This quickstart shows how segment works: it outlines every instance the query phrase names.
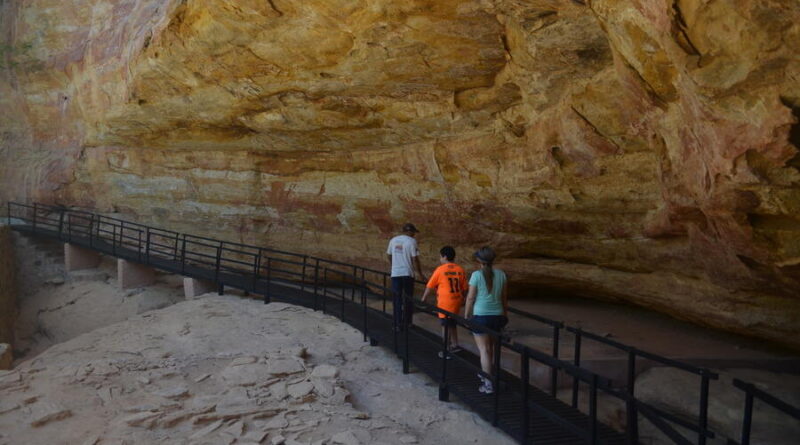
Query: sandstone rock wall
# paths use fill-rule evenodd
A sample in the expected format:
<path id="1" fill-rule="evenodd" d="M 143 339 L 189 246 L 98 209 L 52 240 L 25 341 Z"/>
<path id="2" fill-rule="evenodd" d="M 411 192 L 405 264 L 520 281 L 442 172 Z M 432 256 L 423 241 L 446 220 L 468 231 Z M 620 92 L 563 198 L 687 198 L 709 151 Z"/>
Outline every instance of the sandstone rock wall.
<path id="1" fill-rule="evenodd" d="M 800 5 L 794 0 L 655 0 L 570 2 L 553 0 L 414 1 L 210 1 L 13 0 L 0 3 L 0 31 L 6 40 L 0 84 L 0 104 L 6 117 L 0 124 L 0 199 L 33 199 L 90 207 L 184 230 L 379 265 L 386 239 L 407 219 L 420 226 L 425 267 L 434 267 L 437 248 L 449 242 L 465 253 L 485 243 L 497 246 L 520 296 L 532 288 L 627 300 L 689 320 L 798 345 L 800 329 L 800 127 Z"/>

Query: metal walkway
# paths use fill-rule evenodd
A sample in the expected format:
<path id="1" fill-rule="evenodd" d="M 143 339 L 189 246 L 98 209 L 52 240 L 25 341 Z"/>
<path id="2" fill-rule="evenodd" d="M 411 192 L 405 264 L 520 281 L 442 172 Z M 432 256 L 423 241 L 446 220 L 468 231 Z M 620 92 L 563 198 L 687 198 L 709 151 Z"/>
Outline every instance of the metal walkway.
<path id="1" fill-rule="evenodd" d="M 482 417 L 522 443 L 563 444 L 638 444 L 638 425 L 641 419 L 649 421 L 668 438 L 679 444 L 694 444 L 671 426 L 676 425 L 695 434 L 699 445 L 716 436 L 707 428 L 708 382 L 718 376 L 709 371 L 642 351 L 548 319 L 511 308 L 512 312 L 553 327 L 553 349 L 550 354 L 514 342 L 500 334 L 450 313 L 414 300 L 417 316 L 438 316 L 441 312 L 464 328 L 481 331 L 490 335 L 498 350 L 516 357 L 516 367 L 501 368 L 500 354 L 496 354 L 494 368 L 501 370 L 493 375 L 482 374 L 478 357 L 467 351 L 449 355 L 445 350 L 446 340 L 415 324 L 405 327 L 395 325 L 387 307 L 391 302 L 386 273 L 350 264 L 275 249 L 228 242 L 169 231 L 92 213 L 58 207 L 8 203 L 9 224 L 15 231 L 51 238 L 172 273 L 216 283 L 221 294 L 225 286 L 263 296 L 265 302 L 282 301 L 323 311 L 336 316 L 362 332 L 366 341 L 392 349 L 402 361 L 403 371 L 408 374 L 412 365 L 439 383 L 439 400 L 447 401 L 451 393 Z M 701 376 L 698 416 L 696 423 L 662 411 L 634 398 L 635 357 L 656 361 Z M 580 367 L 581 339 L 597 341 L 628 352 L 628 381 L 620 385 Z M 617 431 L 598 421 L 598 391 L 624 402 L 627 428 Z M 572 363 L 558 359 L 558 336 L 562 329 L 575 334 L 575 349 Z M 531 362 L 551 369 L 551 384 L 548 392 L 529 383 Z M 572 404 L 567 404 L 555 397 L 559 373 L 572 381 Z M 478 373 L 494 381 L 494 395 L 478 392 Z M 578 395 L 582 386 L 588 389 L 587 413 L 578 409 Z"/>

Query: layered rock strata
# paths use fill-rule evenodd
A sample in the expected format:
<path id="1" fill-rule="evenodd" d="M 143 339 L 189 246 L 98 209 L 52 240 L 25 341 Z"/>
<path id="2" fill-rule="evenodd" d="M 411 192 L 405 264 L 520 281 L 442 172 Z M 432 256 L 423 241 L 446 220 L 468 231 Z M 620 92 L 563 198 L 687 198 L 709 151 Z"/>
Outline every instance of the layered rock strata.
<path id="1" fill-rule="evenodd" d="M 577 2 L 549 0 L 441 1 L 220 1 L 3 1 L 0 26 L 5 42 L 0 80 L 0 105 L 3 109 L 0 199 L 35 199 L 94 208 L 177 229 L 378 265 L 387 239 L 406 219 L 419 225 L 426 267 L 434 267 L 439 246 L 453 243 L 463 254 L 485 243 L 497 247 L 521 297 L 532 288 L 627 300 L 690 320 L 798 346 L 800 326 L 800 125 L 800 5 L 796 1 L 600 0 Z"/>

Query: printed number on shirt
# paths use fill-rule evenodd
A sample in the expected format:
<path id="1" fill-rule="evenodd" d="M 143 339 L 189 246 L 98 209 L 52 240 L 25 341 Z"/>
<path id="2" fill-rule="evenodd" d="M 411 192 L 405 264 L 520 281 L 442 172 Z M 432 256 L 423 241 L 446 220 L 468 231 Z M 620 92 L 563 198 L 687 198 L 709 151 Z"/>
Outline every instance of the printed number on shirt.
<path id="1" fill-rule="evenodd" d="M 460 281 L 456 278 L 448 278 L 448 281 L 450 286 L 450 290 L 451 294 L 461 293 L 462 291 L 460 288 Z"/>

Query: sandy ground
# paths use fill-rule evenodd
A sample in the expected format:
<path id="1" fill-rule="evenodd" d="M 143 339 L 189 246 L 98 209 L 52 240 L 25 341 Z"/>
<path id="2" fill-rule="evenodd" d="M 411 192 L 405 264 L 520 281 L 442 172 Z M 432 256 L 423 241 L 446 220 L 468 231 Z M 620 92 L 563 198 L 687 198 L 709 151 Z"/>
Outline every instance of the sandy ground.
<path id="1" fill-rule="evenodd" d="M 363 343 L 361 333 L 331 317 L 303 308 L 277 303 L 268 305 L 239 297 L 211 295 L 131 317 L 127 320 L 89 332 L 52 347 L 11 371 L 0 373 L 0 444 L 269 443 L 303 444 L 410 443 L 514 443 L 509 438 L 456 403 L 438 403 L 436 385 L 422 374 L 402 375 L 399 362 L 386 350 Z"/>

